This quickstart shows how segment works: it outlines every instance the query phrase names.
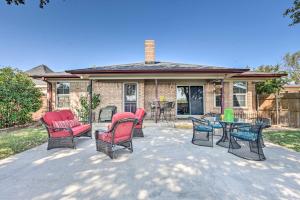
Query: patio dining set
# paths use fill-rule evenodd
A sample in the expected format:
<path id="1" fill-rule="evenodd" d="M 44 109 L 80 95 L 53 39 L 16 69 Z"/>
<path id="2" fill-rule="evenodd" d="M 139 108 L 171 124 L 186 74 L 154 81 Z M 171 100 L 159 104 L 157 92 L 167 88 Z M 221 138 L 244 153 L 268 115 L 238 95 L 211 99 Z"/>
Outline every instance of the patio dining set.
<path id="1" fill-rule="evenodd" d="M 193 123 L 193 132 L 192 143 L 196 145 L 203 146 L 211 147 L 215 146 L 213 140 L 215 135 L 220 137 L 216 144 L 217 145 L 226 148 L 228 148 L 228 152 L 242 158 L 250 160 L 262 161 L 266 159 L 263 150 L 264 146 L 265 147 L 262 135 L 262 132 L 264 128 L 270 127 L 271 123 L 270 119 L 266 118 L 258 118 L 250 120 L 241 119 L 237 118 L 225 119 L 221 119 L 221 114 L 208 113 L 198 120 L 198 118 L 190 117 Z M 221 131 L 223 133 L 221 135 L 217 134 L 217 130 Z"/>
<path id="2" fill-rule="evenodd" d="M 174 119 L 175 117 L 175 102 L 173 101 L 167 101 L 163 99 L 159 100 L 156 100 L 148 102 L 151 113 L 150 118 L 150 119 L 154 119 L 156 122 L 160 120 L 164 120 L 168 121 Z"/>

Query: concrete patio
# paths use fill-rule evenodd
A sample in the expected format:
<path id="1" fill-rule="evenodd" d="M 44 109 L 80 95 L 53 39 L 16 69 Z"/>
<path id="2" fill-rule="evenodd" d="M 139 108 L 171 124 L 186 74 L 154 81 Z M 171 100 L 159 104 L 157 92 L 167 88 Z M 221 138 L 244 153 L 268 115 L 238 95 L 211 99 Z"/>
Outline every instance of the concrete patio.
<path id="1" fill-rule="evenodd" d="M 146 137 L 134 139 L 134 153 L 130 154 L 126 152 L 119 154 L 118 158 L 114 160 L 103 154 L 95 151 L 94 140 L 85 138 L 78 141 L 77 149 L 60 149 L 46 150 L 46 144 L 0 161 L 0 199 L 231 199 L 239 199 L 243 200 L 250 199 L 300 199 L 300 154 L 266 142 L 265 154 L 268 159 L 263 162 L 247 161 L 227 153 L 227 149 L 217 146 L 213 148 L 196 146 L 191 144 L 191 129 L 178 129 L 167 127 L 148 127 L 144 129 Z"/>

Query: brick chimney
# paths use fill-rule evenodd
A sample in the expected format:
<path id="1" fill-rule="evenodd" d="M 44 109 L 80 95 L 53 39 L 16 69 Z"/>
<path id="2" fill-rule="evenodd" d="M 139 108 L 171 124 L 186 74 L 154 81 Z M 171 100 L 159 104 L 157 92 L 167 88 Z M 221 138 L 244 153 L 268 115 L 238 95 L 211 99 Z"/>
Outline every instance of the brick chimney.
<path id="1" fill-rule="evenodd" d="M 145 64 L 154 64 L 155 62 L 155 41 L 153 40 L 145 40 Z"/>

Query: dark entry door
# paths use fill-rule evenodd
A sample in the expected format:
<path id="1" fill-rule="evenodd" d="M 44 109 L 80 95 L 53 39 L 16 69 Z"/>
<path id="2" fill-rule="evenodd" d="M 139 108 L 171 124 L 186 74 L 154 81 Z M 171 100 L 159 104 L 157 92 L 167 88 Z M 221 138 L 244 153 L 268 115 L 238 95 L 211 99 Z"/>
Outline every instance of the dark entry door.
<path id="1" fill-rule="evenodd" d="M 191 115 L 202 115 L 204 114 L 203 105 L 203 86 L 190 86 L 190 105 Z"/>
<path id="2" fill-rule="evenodd" d="M 131 112 L 135 113 L 137 106 L 137 84 L 135 83 L 127 83 L 125 84 L 124 85 L 124 111 L 127 112 Z"/>

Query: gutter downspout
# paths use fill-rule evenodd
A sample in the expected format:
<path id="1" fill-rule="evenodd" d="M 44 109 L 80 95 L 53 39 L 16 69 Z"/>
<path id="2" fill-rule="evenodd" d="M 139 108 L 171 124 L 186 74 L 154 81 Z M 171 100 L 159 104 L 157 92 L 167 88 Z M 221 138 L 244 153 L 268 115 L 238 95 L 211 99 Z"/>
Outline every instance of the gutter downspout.
<path id="1" fill-rule="evenodd" d="M 89 104 L 90 102 L 89 107 L 89 121 L 90 125 L 92 125 L 93 119 L 92 120 L 93 115 L 92 110 L 92 98 L 93 92 L 92 94 L 93 88 L 93 83 L 91 79 L 90 81 L 90 85 L 89 89 L 90 87 L 89 96 L 89 102 L 90 100 Z"/>
<path id="2" fill-rule="evenodd" d="M 155 79 L 155 100 L 156 98 L 155 107 L 155 123 L 159 122 L 158 121 L 157 114 L 158 116 L 158 105 L 159 107 L 158 103 L 159 105 L 158 96 L 158 81 L 159 80 Z"/>
<path id="3" fill-rule="evenodd" d="M 221 82 L 221 113 L 223 116 L 224 112 L 224 79 L 222 79 Z"/>

